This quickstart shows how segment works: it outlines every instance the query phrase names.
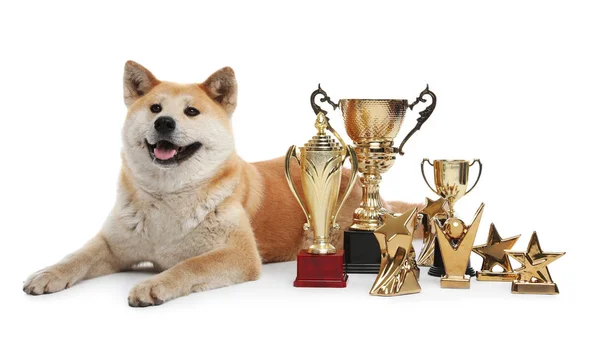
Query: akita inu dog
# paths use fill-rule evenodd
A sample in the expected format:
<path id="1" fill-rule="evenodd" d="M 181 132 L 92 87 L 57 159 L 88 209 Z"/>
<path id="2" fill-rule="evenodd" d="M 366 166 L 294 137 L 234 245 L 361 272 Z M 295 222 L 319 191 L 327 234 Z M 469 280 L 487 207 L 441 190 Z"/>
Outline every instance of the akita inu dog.
<path id="1" fill-rule="evenodd" d="M 124 99 L 128 112 L 122 132 L 122 165 L 116 203 L 99 233 L 84 246 L 58 263 L 32 274 L 24 284 L 23 291 L 32 295 L 57 292 L 70 287 L 79 281 L 130 269 L 142 262 L 151 262 L 160 273 L 133 288 L 128 296 L 129 306 L 159 305 L 164 302 L 190 293 L 258 279 L 262 263 L 294 260 L 310 233 L 303 232 L 304 214 L 289 190 L 285 179 L 283 158 L 254 163 L 245 162 L 235 152 L 231 121 L 237 98 L 237 84 L 233 70 L 227 67 L 216 72 L 201 84 L 180 84 L 159 81 L 152 73 L 137 63 L 130 61 L 125 64 L 124 79 Z M 355 185 L 338 218 L 342 227 L 350 224 L 353 211 L 360 201 L 361 189 Z M 390 206 L 396 211 L 404 211 L 412 205 L 396 202 Z M 335 233 L 333 239 L 336 247 L 341 247 L 341 233 Z M 349 173 L 345 171 L 342 188 L 346 187 Z"/>

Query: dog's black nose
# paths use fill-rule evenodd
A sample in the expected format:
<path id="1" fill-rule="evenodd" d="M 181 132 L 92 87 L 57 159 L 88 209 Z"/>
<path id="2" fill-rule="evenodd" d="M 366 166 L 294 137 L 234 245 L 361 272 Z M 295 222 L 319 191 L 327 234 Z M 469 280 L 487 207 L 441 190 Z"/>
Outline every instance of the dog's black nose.
<path id="1" fill-rule="evenodd" d="M 174 131 L 176 126 L 176 123 L 172 117 L 163 116 L 158 118 L 157 118 L 154 123 L 154 128 L 155 126 L 156 131 L 162 134 L 166 134 L 170 133 Z"/>

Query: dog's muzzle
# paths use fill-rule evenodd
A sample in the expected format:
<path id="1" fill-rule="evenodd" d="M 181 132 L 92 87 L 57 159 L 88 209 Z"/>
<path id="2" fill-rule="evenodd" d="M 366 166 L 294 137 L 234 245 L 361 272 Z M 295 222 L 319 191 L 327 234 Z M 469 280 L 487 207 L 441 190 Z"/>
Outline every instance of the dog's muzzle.
<path id="1" fill-rule="evenodd" d="M 148 148 L 150 156 L 155 163 L 162 165 L 176 165 L 186 160 L 202 147 L 202 145 L 199 141 L 186 146 L 178 146 L 167 140 L 161 140 L 151 145 L 146 139 L 146 144 Z"/>

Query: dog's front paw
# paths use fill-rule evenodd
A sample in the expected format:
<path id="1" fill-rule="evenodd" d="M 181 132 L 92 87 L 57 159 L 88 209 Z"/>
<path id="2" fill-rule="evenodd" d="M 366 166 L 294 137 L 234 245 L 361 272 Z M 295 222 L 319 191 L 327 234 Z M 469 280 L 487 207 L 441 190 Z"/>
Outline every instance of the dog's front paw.
<path id="1" fill-rule="evenodd" d="M 67 276 L 56 269 L 48 268 L 39 271 L 31 275 L 25 282 L 23 286 L 23 291 L 30 295 L 36 295 L 47 294 L 57 292 L 68 288 L 75 282 L 71 276 Z"/>
<path id="2" fill-rule="evenodd" d="M 162 304 L 167 301 L 176 297 L 169 286 L 160 280 L 150 279 L 135 286 L 130 292 L 128 298 L 129 307 L 138 307 L 157 306 Z"/>

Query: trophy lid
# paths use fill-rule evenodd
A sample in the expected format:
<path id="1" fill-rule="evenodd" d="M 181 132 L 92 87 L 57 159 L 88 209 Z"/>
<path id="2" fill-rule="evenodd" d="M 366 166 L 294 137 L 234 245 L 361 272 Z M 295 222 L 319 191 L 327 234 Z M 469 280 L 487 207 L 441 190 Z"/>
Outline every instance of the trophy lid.
<path id="1" fill-rule="evenodd" d="M 328 122 L 327 118 L 323 112 L 319 112 L 315 122 L 315 126 L 318 131 L 316 135 L 304 145 L 305 150 L 310 151 L 342 151 L 343 149 L 339 142 L 334 138 L 329 135 L 327 135 L 325 130 L 328 128 Z"/>

